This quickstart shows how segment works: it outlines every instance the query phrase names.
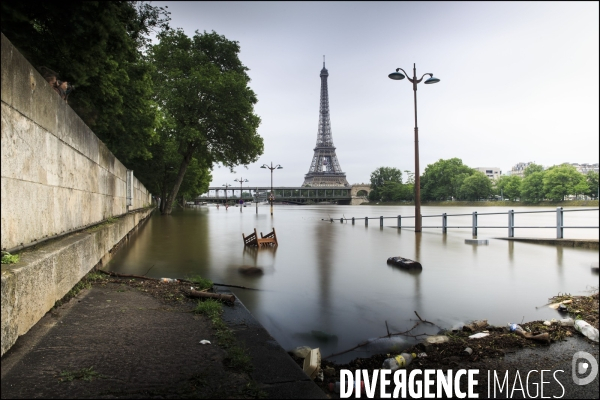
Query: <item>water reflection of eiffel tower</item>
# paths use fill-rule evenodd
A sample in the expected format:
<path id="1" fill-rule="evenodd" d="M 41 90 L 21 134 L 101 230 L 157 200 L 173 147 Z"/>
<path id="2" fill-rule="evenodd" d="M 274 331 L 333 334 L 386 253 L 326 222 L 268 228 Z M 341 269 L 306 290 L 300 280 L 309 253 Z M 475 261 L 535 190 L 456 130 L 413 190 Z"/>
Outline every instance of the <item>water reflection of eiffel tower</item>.
<path id="1" fill-rule="evenodd" d="M 344 172 L 342 171 L 338 160 L 335 151 L 332 138 L 329 108 L 327 79 L 328 79 L 328 71 L 325 67 L 325 60 L 320 74 L 321 80 L 321 90 L 319 122 L 317 141 L 312 162 L 308 174 L 305 175 L 303 186 L 349 186 Z"/>

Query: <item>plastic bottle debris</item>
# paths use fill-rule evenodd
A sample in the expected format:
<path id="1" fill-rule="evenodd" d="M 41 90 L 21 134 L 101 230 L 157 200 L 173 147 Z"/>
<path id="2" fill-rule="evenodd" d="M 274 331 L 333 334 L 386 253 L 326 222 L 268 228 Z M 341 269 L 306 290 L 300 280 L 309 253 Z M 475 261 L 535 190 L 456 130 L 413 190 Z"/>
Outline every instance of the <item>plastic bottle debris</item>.
<path id="1" fill-rule="evenodd" d="M 428 343 L 433 344 L 444 343 L 449 341 L 449 339 L 447 336 L 443 335 L 436 335 L 432 336 L 429 336 L 424 340 Z"/>
<path id="2" fill-rule="evenodd" d="M 211 344 L 211 342 L 207 340 L 202 340 L 198 343 L 205 345 L 206 344 Z"/>
<path id="3" fill-rule="evenodd" d="M 401 353 L 400 355 L 384 360 L 382 365 L 382 369 L 390 369 L 391 371 L 395 371 L 401 368 L 406 368 L 416 356 L 415 352 L 411 354 L 405 353 Z"/>
<path id="4" fill-rule="evenodd" d="M 477 339 L 482 338 L 488 336 L 489 336 L 489 332 L 481 332 L 469 336 L 469 339 Z"/>
<path id="5" fill-rule="evenodd" d="M 520 325 L 512 323 L 509 323 L 508 325 L 510 333 L 511 332 L 517 332 L 517 331 L 521 332 L 525 332 L 525 331 Z"/>
<path id="6" fill-rule="evenodd" d="M 558 321 L 558 323 L 562 326 L 574 326 L 574 320 L 571 318 L 566 318 Z"/>
<path id="7" fill-rule="evenodd" d="M 576 320 L 574 323 L 574 328 L 585 336 L 594 341 L 597 342 L 599 341 L 599 333 L 598 329 L 595 328 L 585 321 L 581 320 Z"/>
<path id="8" fill-rule="evenodd" d="M 340 382 L 338 381 L 334 382 L 336 383 L 331 382 L 328 386 L 329 391 L 337 393 L 340 393 Z M 362 381 L 360 381 L 361 392 L 364 391 L 364 382 Z M 356 388 L 356 382 L 353 382 L 353 393 Z"/>
<path id="9" fill-rule="evenodd" d="M 161 278 L 160 281 L 164 283 L 177 283 L 178 281 L 177 279 L 169 278 Z"/>

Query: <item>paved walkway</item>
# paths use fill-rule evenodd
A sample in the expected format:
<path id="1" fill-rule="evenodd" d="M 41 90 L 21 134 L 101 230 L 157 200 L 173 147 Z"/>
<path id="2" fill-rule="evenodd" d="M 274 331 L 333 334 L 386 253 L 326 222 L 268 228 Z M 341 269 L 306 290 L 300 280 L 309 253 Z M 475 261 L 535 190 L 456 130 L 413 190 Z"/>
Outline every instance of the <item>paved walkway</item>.
<path id="1" fill-rule="evenodd" d="M 325 398 L 324 394 L 305 374 L 237 299 L 233 307 L 225 307 L 224 320 L 234 332 L 240 344 L 248 349 L 255 370 L 249 374 L 231 370 L 224 366 L 226 351 L 213 344 L 203 345 L 198 343 L 205 338 L 216 344 L 211 322 L 207 318 L 190 312 L 194 304 L 166 304 L 127 285 L 108 283 L 85 291 L 69 302 L 47 314 L 1 358 L 1 398 L 172 398 L 191 397 L 214 398 Z"/>

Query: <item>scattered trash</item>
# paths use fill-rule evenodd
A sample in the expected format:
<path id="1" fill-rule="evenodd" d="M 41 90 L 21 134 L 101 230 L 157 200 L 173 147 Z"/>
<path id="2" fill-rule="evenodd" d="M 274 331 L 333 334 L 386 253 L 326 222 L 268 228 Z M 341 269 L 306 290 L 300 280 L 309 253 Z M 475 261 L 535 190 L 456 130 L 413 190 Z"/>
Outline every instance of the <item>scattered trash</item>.
<path id="1" fill-rule="evenodd" d="M 382 365 L 382 369 L 388 369 L 392 371 L 395 371 L 401 368 L 406 368 L 410 364 L 413 359 L 417 357 L 415 353 L 410 354 L 408 353 L 401 353 L 401 354 L 392 358 L 389 358 L 384 361 Z"/>
<path id="2" fill-rule="evenodd" d="M 561 302 L 557 303 L 553 303 L 548 306 L 550 308 L 555 309 L 559 309 L 559 306 L 560 308 L 562 304 L 564 308 L 564 304 L 568 304 L 572 303 L 572 299 L 568 299 L 570 300 L 565 300 Z"/>
<path id="3" fill-rule="evenodd" d="M 552 322 L 550 321 L 545 321 L 544 320 L 543 325 L 547 326 L 551 326 L 552 324 Z"/>
<path id="4" fill-rule="evenodd" d="M 510 323 L 508 324 L 510 332 L 513 332 L 525 338 L 534 340 L 546 343 L 550 343 L 550 337 L 548 333 L 544 333 L 536 335 L 534 335 L 531 333 L 524 330 L 521 326 L 517 324 L 512 324 Z"/>
<path id="5" fill-rule="evenodd" d="M 558 321 L 557 322 L 562 326 L 574 326 L 574 320 L 571 318 L 564 318 L 566 319 L 562 319 Z"/>
<path id="6" fill-rule="evenodd" d="M 430 336 L 425 339 L 426 342 L 430 344 L 435 344 L 444 343 L 449 341 L 449 339 L 447 336 L 443 335 L 433 335 L 435 336 Z"/>
<path id="7" fill-rule="evenodd" d="M 565 303 L 561 303 L 560 305 L 559 303 L 557 310 L 560 312 L 567 312 L 568 310 L 568 308 L 563 304 Z"/>
<path id="8" fill-rule="evenodd" d="M 312 349 L 304 360 L 303 367 L 304 372 L 312 379 L 314 380 L 317 376 L 320 370 L 321 356 L 319 348 L 315 348 L 317 349 Z"/>
<path id="9" fill-rule="evenodd" d="M 419 358 L 423 358 L 427 357 L 427 354 L 424 352 L 420 353 L 418 353 L 417 356 Z"/>
<path id="10" fill-rule="evenodd" d="M 593 341 L 598 342 L 599 340 L 599 331 L 584 320 L 576 320 L 574 323 L 574 328 L 588 338 Z"/>
<path id="11" fill-rule="evenodd" d="M 489 241 L 486 239 L 465 239 L 465 244 L 470 244 L 485 245 L 489 244 Z"/>
<path id="12" fill-rule="evenodd" d="M 167 278 L 162 278 L 161 277 L 160 282 L 167 283 L 177 283 L 178 281 L 177 279 Z"/>
<path id="13" fill-rule="evenodd" d="M 310 347 L 306 346 L 299 346 L 301 347 L 296 347 L 292 352 L 293 355 L 300 358 L 306 358 L 311 351 L 312 350 Z"/>
<path id="14" fill-rule="evenodd" d="M 387 264 L 391 264 L 397 266 L 409 269 L 422 269 L 422 265 L 418 262 L 408 259 L 401 257 L 389 257 L 387 260 Z"/>
<path id="15" fill-rule="evenodd" d="M 511 323 L 508 324 L 509 330 L 511 332 L 525 332 L 521 326 L 517 324 Z"/>
<path id="16" fill-rule="evenodd" d="M 489 332 L 481 332 L 469 336 L 469 339 L 477 339 L 482 338 L 488 336 L 489 336 Z"/>
<path id="17" fill-rule="evenodd" d="M 473 332 L 477 331 L 488 326 L 488 321 L 486 320 L 476 320 L 478 321 L 474 321 L 470 324 L 464 325 L 463 328 L 464 331 Z"/>
<path id="18" fill-rule="evenodd" d="M 465 347 L 464 353 L 465 353 L 469 355 L 470 355 L 474 352 L 473 351 L 471 348 L 467 347 L 466 349 Z"/>
<path id="19" fill-rule="evenodd" d="M 205 345 L 206 344 L 211 344 L 211 342 L 207 340 L 202 340 L 198 343 Z"/>

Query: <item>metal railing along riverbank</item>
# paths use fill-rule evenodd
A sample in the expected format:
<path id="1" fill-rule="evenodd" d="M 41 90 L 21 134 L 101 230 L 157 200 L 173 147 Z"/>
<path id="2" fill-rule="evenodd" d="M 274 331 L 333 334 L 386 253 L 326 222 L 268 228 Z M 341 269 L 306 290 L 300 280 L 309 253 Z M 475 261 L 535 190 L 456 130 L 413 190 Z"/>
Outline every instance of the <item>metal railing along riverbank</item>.
<path id="1" fill-rule="evenodd" d="M 443 233 L 447 233 L 447 229 L 452 228 L 471 228 L 473 236 L 477 236 L 478 229 L 491 228 L 508 228 L 508 237 L 514 237 L 515 229 L 539 229 L 556 228 L 556 239 L 563 239 L 564 233 L 564 229 L 598 229 L 600 226 L 564 226 L 564 213 L 571 212 L 583 212 L 598 211 L 598 208 L 592 209 L 573 209 L 565 210 L 560 206 L 554 211 L 519 211 L 509 210 L 505 212 L 477 213 L 479 212 L 456 214 L 449 214 L 445 213 L 434 215 L 422 215 L 422 219 L 429 218 L 441 217 L 441 226 L 422 225 L 422 228 L 441 228 Z M 556 224 L 549 226 L 515 226 L 515 214 L 533 214 L 536 213 L 556 213 Z M 508 219 L 507 225 L 496 226 L 478 225 L 478 217 L 488 215 L 507 215 Z M 365 226 L 368 226 L 369 219 L 379 220 L 382 228 L 384 219 L 397 219 L 397 228 L 414 228 L 414 226 L 402 226 L 402 219 L 414 219 L 414 216 L 403 216 L 399 215 L 396 217 L 364 217 Z M 448 224 L 448 217 L 456 217 L 459 216 L 472 216 L 472 225 L 453 226 Z M 364 219 L 352 217 L 353 218 L 340 218 L 339 222 L 350 221 L 354 224 L 358 220 Z M 330 222 L 335 221 L 331 217 Z"/>

